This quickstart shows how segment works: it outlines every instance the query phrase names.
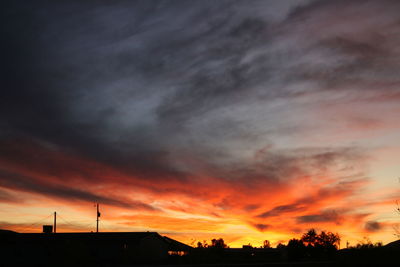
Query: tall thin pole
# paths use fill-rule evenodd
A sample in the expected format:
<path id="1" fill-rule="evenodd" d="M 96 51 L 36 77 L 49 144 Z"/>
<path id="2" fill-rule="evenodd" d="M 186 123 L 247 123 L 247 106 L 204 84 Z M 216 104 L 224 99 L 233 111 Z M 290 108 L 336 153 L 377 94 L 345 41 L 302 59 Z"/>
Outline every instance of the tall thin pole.
<path id="1" fill-rule="evenodd" d="M 54 214 L 54 223 L 53 227 L 54 229 L 54 233 L 56 233 L 56 217 L 57 215 L 55 211 Z"/>
<path id="2" fill-rule="evenodd" d="M 96 233 L 98 233 L 99 223 L 100 212 L 99 211 L 99 205 L 97 202 L 96 206 L 97 208 L 97 212 L 96 227 Z"/>

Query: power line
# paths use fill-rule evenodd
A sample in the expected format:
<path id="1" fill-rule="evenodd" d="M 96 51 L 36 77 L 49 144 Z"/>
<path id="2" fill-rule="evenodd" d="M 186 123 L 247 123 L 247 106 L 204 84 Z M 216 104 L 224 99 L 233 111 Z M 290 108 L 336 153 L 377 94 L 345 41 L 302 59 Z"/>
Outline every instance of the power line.
<path id="1" fill-rule="evenodd" d="M 43 222 L 44 220 L 48 219 L 48 218 L 53 216 L 53 213 L 51 213 L 51 214 L 31 224 L 27 225 L 21 229 L 23 231 L 32 227 L 33 226 Z"/>
<path id="2" fill-rule="evenodd" d="M 92 225 L 92 223 L 82 224 L 74 222 L 67 221 L 66 219 L 58 214 L 58 218 L 59 218 L 65 223 L 75 228 L 83 228 L 88 227 Z"/>

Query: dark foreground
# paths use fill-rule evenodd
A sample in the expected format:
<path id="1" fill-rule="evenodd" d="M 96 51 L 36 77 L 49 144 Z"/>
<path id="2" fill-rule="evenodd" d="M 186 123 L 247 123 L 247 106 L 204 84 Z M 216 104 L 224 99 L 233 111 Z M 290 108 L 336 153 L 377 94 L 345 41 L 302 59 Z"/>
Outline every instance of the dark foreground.
<path id="1" fill-rule="evenodd" d="M 369 250 L 339 250 L 328 258 L 322 258 L 316 259 L 304 257 L 296 259 L 291 259 L 292 255 L 286 253 L 288 251 L 280 251 L 271 248 L 269 252 L 273 257 L 263 257 L 250 254 L 250 258 L 246 253 L 234 256 L 230 255 L 229 249 L 222 251 L 204 254 L 195 249 L 188 254 L 183 256 L 169 256 L 162 260 L 128 260 L 121 258 L 108 259 L 85 257 L 75 257 L 68 254 L 60 253 L 55 257 L 42 257 L 28 258 L 23 256 L 19 258 L 13 258 L 3 255 L 1 256 L 2 260 L 0 266 L 19 266 L 42 267 L 52 266 L 69 267 L 75 266 L 90 267 L 94 266 L 105 267 L 120 267 L 139 266 L 166 267 L 170 266 L 189 267 L 261 267 L 288 266 L 294 266 L 298 267 L 307 266 L 328 266 L 399 266 L 400 256 L 399 250 L 389 250 L 373 248 Z"/>
<path id="2" fill-rule="evenodd" d="M 333 246 L 315 246 L 293 245 L 282 246 L 278 248 L 254 248 L 250 247 L 239 249 L 220 247 L 193 248 L 164 236 L 150 232 L 110 233 L 29 234 L 21 234 L 9 231 L 1 231 L 0 236 L 0 267 L 16 266 L 45 267 L 49 266 L 68 267 L 76 266 L 89 267 L 93 266 L 106 267 L 149 266 L 157 267 L 166 266 L 195 267 L 240 267 L 305 266 L 400 266 L 400 241 L 393 242 L 385 246 L 344 249 L 338 250 Z"/>

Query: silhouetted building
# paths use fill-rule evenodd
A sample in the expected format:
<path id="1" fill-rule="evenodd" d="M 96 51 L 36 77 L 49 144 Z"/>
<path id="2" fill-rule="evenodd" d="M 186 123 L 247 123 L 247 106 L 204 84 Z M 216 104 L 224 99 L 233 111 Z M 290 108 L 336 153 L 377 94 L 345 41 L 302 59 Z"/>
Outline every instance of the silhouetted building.
<path id="1" fill-rule="evenodd" d="M 43 225 L 43 233 L 53 233 L 53 226 L 51 225 Z"/>
<path id="2" fill-rule="evenodd" d="M 6 256 L 8 260 L 39 261 L 66 261 L 71 262 L 94 261 L 105 262 L 103 261 L 118 262 L 164 262 L 172 256 L 179 256 L 186 255 L 192 247 L 167 237 L 162 236 L 155 232 L 113 232 L 91 233 L 58 233 L 54 234 L 36 233 L 19 233 L 8 231 L 0 234 L 0 249 L 7 252 Z"/>

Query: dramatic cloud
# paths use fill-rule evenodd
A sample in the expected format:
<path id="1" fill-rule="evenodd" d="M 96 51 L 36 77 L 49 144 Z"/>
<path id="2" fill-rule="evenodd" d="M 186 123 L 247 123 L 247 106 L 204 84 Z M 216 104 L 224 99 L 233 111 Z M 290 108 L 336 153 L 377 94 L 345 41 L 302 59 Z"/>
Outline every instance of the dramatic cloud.
<path id="1" fill-rule="evenodd" d="M 85 203 L 100 202 L 110 210 L 109 230 L 128 226 L 140 230 L 148 228 L 181 234 L 175 224 L 186 224 L 184 231 L 206 233 L 232 234 L 231 239 L 241 243 L 236 226 L 254 236 L 263 232 L 287 234 L 275 238 L 280 241 L 309 227 L 329 227 L 354 233 L 380 229 L 368 222 L 380 221 L 378 208 L 395 199 L 398 195 L 370 197 L 372 187 L 387 188 L 392 173 L 399 170 L 394 163 L 387 168 L 382 167 L 390 154 L 376 151 L 392 148 L 394 157 L 399 156 L 400 69 L 400 3 L 396 1 L 310 1 L 234 1 L 119 1 L 108 3 L 99 0 L 88 3 L 14 1 L 1 10 L 3 63 L 5 67 L 0 105 L 0 207 L 40 207 L 45 200 L 71 205 L 88 217 L 89 212 L 79 206 Z M 8 217 L 5 209 L 2 217 L 17 224 L 22 223 Z"/>
<path id="2" fill-rule="evenodd" d="M 339 224 L 340 222 L 340 218 L 336 211 L 332 210 L 333 211 L 326 211 L 320 214 L 316 214 L 301 216 L 298 218 L 298 222 L 301 223 L 309 223 L 328 222 L 334 222 Z"/>
<path id="3" fill-rule="evenodd" d="M 382 227 L 380 223 L 375 221 L 368 221 L 367 223 L 366 221 L 365 227 L 367 231 L 369 231 L 374 232 L 380 230 Z"/>

